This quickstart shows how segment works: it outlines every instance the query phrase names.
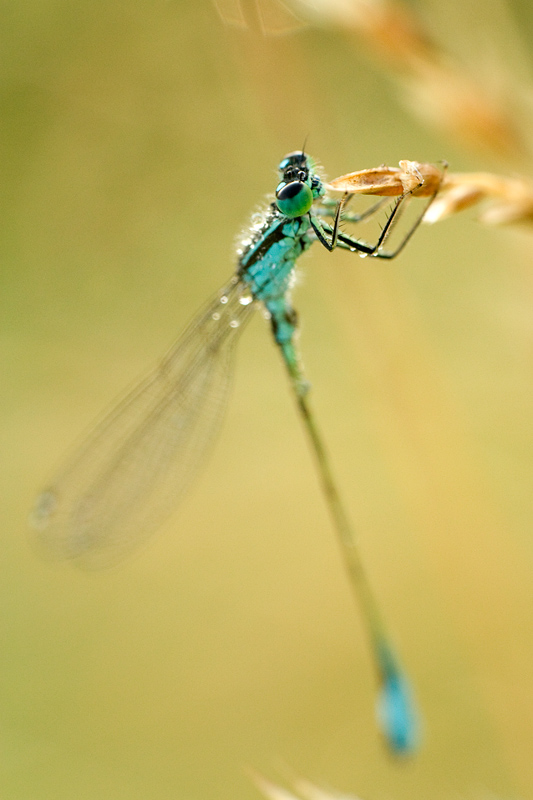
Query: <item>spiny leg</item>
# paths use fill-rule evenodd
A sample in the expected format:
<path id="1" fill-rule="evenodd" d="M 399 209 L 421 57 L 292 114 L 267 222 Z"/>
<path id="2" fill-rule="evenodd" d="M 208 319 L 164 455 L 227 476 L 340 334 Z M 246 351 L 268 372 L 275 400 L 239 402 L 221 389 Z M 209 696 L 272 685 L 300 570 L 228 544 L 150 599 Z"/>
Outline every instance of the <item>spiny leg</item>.
<path id="1" fill-rule="evenodd" d="M 331 252 L 338 245 L 339 228 L 344 202 L 348 195 L 345 194 L 343 198 L 337 203 L 333 226 L 323 225 L 318 218 L 310 211 L 308 215 L 313 229 L 318 239 L 324 247 Z M 328 241 L 326 233 L 329 233 L 332 241 Z"/>
<path id="2" fill-rule="evenodd" d="M 345 210 L 347 205 L 354 196 L 354 194 L 350 194 L 343 205 L 342 216 L 342 220 L 351 223 L 358 223 L 370 218 L 378 212 L 384 205 L 390 201 L 390 197 L 383 197 L 362 212 L 346 212 Z M 324 198 L 321 202 L 315 209 L 316 214 L 323 217 L 334 218 L 338 208 L 339 201 L 328 198 Z"/>
<path id="3" fill-rule="evenodd" d="M 427 211 L 438 193 L 435 192 L 411 226 L 403 238 L 394 250 L 390 251 L 380 251 L 380 248 L 390 233 L 398 217 L 396 213 L 400 208 L 400 203 L 398 202 L 389 217 L 376 244 L 367 250 L 360 251 L 372 257 L 390 260 L 393 259 L 400 254 L 410 240 L 421 223 Z M 353 251 L 353 240 L 349 237 L 344 236 L 344 234 L 337 233 L 337 246 L 341 248 Z M 405 199 L 408 195 L 402 195 L 401 200 Z"/>
<path id="4" fill-rule="evenodd" d="M 321 223 L 316 216 L 310 215 L 312 227 L 320 242 L 330 251 L 337 247 L 373 257 L 390 260 L 396 257 L 405 247 L 421 223 L 427 211 L 438 194 L 439 186 L 427 203 L 397 247 L 392 251 L 381 251 L 380 249 L 389 235 L 399 215 L 402 205 L 406 199 L 410 197 L 415 190 L 402 194 L 395 203 L 380 234 L 377 241 L 374 245 L 370 245 L 346 235 L 338 231 L 342 210 L 346 197 L 352 197 L 347 195 L 339 202 L 336 217 L 336 223 L 333 227 L 326 223 Z M 327 239 L 327 234 L 332 237 L 331 243 Z M 335 233 L 335 244 L 333 244 L 333 237 Z"/>
<path id="5" fill-rule="evenodd" d="M 382 245 L 389 234 L 393 224 L 402 204 L 408 195 L 401 195 L 395 203 L 389 215 L 376 244 L 372 246 L 341 233 L 338 230 L 342 214 L 343 205 L 349 195 L 345 194 L 343 198 L 339 201 L 333 227 L 326 223 L 322 223 L 317 216 L 309 211 L 309 217 L 311 224 L 316 236 L 323 246 L 331 252 L 337 246 L 348 245 L 347 249 L 351 249 L 367 255 L 374 255 Z M 331 235 L 331 241 L 326 237 Z M 416 226 L 420 223 L 416 222 Z"/>

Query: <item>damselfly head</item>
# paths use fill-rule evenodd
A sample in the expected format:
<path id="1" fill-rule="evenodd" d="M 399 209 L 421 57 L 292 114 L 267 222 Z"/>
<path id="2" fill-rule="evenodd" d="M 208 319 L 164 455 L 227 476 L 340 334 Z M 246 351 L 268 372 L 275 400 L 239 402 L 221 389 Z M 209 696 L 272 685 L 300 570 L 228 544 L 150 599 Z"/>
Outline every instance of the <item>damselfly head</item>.
<path id="1" fill-rule="evenodd" d="M 290 218 L 295 218 L 306 214 L 310 209 L 314 201 L 324 193 L 323 185 L 319 176 L 314 173 L 314 161 L 302 151 L 294 151 L 284 157 L 279 166 L 281 180 L 276 190 L 276 204 L 281 213 Z"/>

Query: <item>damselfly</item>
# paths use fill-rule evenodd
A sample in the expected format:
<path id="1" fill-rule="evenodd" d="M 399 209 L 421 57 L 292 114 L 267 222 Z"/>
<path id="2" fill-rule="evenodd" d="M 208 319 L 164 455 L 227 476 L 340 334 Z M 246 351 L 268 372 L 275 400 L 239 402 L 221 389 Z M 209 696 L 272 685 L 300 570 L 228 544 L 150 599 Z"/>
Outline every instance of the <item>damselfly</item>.
<path id="1" fill-rule="evenodd" d="M 257 305 L 262 306 L 269 319 L 275 343 L 280 350 L 317 465 L 324 494 L 340 542 L 351 582 L 367 624 L 379 685 L 379 721 L 393 752 L 408 753 L 415 745 L 417 722 L 408 684 L 389 643 L 374 596 L 359 557 L 354 534 L 337 489 L 309 401 L 309 386 L 304 376 L 296 343 L 297 317 L 289 299 L 298 257 L 317 240 L 330 251 L 337 247 L 371 257 L 390 260 L 402 250 L 421 220 L 426 208 L 392 253 L 382 249 L 409 191 L 397 199 L 374 246 L 342 233 L 339 226 L 348 195 L 339 204 L 325 198 L 325 186 L 312 159 L 301 150 L 287 155 L 279 165 L 280 179 L 273 202 L 254 221 L 239 246 L 236 274 L 194 320 L 155 371 L 146 377 L 95 429 L 38 499 L 32 518 L 40 542 L 52 553 L 95 567 L 116 560 L 159 525 L 176 504 L 194 476 L 218 429 L 224 409 L 235 344 Z M 362 215 L 344 214 L 355 222 L 375 211 L 382 200 Z"/>

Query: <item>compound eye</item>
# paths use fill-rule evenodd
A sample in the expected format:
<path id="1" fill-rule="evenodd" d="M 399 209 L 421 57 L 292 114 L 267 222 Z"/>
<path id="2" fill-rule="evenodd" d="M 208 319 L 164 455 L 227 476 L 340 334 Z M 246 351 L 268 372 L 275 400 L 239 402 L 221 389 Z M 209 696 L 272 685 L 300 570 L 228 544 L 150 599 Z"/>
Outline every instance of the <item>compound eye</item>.
<path id="1" fill-rule="evenodd" d="M 310 209 L 313 203 L 313 195 L 309 186 L 305 183 L 298 181 L 293 181 L 289 183 L 283 183 L 279 185 L 276 191 L 276 204 L 281 213 L 290 218 L 294 218 L 305 215 Z"/>

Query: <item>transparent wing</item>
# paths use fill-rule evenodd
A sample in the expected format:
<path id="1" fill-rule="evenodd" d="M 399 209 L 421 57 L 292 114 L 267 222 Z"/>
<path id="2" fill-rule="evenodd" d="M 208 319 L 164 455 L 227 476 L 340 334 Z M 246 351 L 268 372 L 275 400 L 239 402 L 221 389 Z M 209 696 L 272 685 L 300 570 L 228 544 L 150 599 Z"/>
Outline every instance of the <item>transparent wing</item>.
<path id="1" fill-rule="evenodd" d="M 157 368 L 126 396 L 112 412 L 100 422 L 86 441 L 68 461 L 55 480 L 38 498 L 31 520 L 40 545 L 56 557 L 76 559 L 81 565 L 93 568 L 116 562 L 138 542 L 157 528 L 176 505 L 198 470 L 220 425 L 227 398 L 235 343 L 252 310 L 252 299 L 241 283 L 234 279 L 196 318 Z"/>

